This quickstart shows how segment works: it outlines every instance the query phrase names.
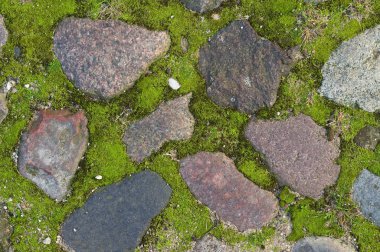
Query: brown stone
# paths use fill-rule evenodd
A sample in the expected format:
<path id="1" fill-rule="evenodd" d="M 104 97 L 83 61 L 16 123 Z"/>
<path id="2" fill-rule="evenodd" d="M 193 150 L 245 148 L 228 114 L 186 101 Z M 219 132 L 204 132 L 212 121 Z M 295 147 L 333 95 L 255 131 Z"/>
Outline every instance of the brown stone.
<path id="1" fill-rule="evenodd" d="M 149 156 L 154 152 L 158 151 L 164 143 L 173 140 L 185 140 L 191 138 L 194 128 L 194 118 L 190 112 L 188 107 L 191 98 L 191 94 L 190 94 L 165 102 L 160 105 L 156 111 L 139 121 L 135 122 L 128 127 L 123 138 L 124 142 L 127 146 L 127 153 L 134 161 L 139 162 L 143 161 L 143 159 Z"/>
<path id="2" fill-rule="evenodd" d="M 199 65 L 200 71 L 206 81 L 208 96 L 217 104 L 223 107 L 234 108 L 247 113 L 253 113 L 263 107 L 270 107 L 275 103 L 277 96 L 277 91 L 282 77 L 288 73 L 292 61 L 282 49 L 278 45 L 259 36 L 253 29 L 248 21 L 244 20 L 239 20 L 233 22 L 229 25 L 221 30 L 210 39 L 209 43 L 200 48 Z"/>
<path id="3" fill-rule="evenodd" d="M 135 81 L 148 69 L 149 65 L 168 50 L 170 45 L 170 38 L 167 32 L 150 31 L 145 28 L 115 20 L 100 20 L 94 21 L 90 19 L 68 18 L 62 21 L 58 26 L 55 32 L 54 39 L 54 51 L 61 63 L 63 70 L 76 87 L 98 99 L 108 99 L 113 97 L 132 87 Z"/>
<path id="4" fill-rule="evenodd" d="M 232 160 L 222 153 L 216 153 L 200 152 L 195 155 L 187 157 L 180 161 L 180 173 L 192 192 L 199 201 L 206 205 L 220 217 L 224 221 L 237 227 L 238 231 L 245 231 L 253 229 L 258 229 L 270 222 L 275 216 L 278 210 L 278 202 L 273 193 L 261 189 L 242 175 L 236 168 Z"/>
<path id="5" fill-rule="evenodd" d="M 7 102 L 6 98 L 6 94 L 1 92 L 0 90 L 0 123 L 2 123 L 2 122 L 6 117 L 8 113 Z"/>
<path id="6" fill-rule="evenodd" d="M 8 32 L 5 26 L 4 19 L 2 15 L 0 15 L 0 48 L 6 44 L 8 37 Z"/>
<path id="7" fill-rule="evenodd" d="M 22 135 L 19 149 L 18 164 L 18 168 L 21 174 L 33 182 L 52 198 L 61 201 L 67 193 L 70 182 L 78 168 L 78 164 L 84 153 L 87 147 L 88 139 L 87 120 L 83 111 L 78 112 L 74 114 L 67 110 L 54 111 L 50 110 L 43 110 L 38 112 L 32 121 L 27 131 Z"/>
<path id="8" fill-rule="evenodd" d="M 4 203 L 0 203 L 0 251 L 5 252 L 12 252 L 13 250 L 11 246 L 10 239 L 10 237 L 13 231 L 13 228 L 10 223 L 9 219 L 9 215 L 7 211 Z"/>
<path id="9" fill-rule="evenodd" d="M 302 114 L 296 117 L 291 117 L 286 120 L 280 121 L 271 120 L 267 121 L 260 120 L 258 121 L 252 120 L 247 127 L 245 134 L 247 139 L 251 142 L 255 149 L 264 154 L 266 160 L 270 169 L 276 176 L 280 184 L 289 186 L 295 191 L 308 197 L 317 198 L 321 197 L 325 188 L 334 184 L 339 175 L 340 169 L 335 162 L 339 155 L 339 149 L 336 142 L 329 142 L 326 136 L 326 131 L 323 127 L 319 126 L 309 117 Z"/>

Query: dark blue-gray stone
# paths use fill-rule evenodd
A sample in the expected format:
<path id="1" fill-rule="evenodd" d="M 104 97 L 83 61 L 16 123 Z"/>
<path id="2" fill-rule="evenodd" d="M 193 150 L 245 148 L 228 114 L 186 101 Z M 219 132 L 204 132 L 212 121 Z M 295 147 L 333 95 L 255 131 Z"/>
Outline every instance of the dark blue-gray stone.
<path id="1" fill-rule="evenodd" d="M 74 211 L 65 221 L 61 230 L 62 244 L 66 249 L 78 252 L 91 251 L 121 252 L 128 251 L 133 251 L 139 244 L 151 221 L 167 204 L 170 198 L 172 190 L 158 174 L 148 171 L 144 171 L 125 179 L 118 183 L 101 188 L 91 195 L 84 206 Z"/>
<path id="2" fill-rule="evenodd" d="M 365 169 L 364 169 L 358 177 L 355 182 L 353 188 L 352 196 L 354 201 L 358 204 L 362 213 L 366 218 L 370 220 L 376 225 L 380 228 L 380 177 L 376 175 Z"/>

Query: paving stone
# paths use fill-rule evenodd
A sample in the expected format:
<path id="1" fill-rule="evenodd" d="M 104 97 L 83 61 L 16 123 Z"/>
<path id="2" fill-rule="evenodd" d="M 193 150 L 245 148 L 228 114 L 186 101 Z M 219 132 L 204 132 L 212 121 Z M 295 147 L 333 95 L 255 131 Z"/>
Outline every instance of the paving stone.
<path id="1" fill-rule="evenodd" d="M 291 117 L 286 120 L 280 121 L 251 120 L 245 132 L 246 137 L 256 149 L 264 155 L 270 169 L 276 176 L 281 185 L 287 185 L 300 194 L 317 199 L 322 196 L 324 188 L 333 185 L 338 177 L 340 169 L 335 162 L 339 155 L 339 149 L 336 143 L 328 141 L 326 135 L 326 130 L 318 125 L 309 117 L 302 114 L 296 117 Z"/>
<path id="2" fill-rule="evenodd" d="M 143 171 L 125 179 L 118 183 L 107 186 L 99 189 L 92 194 L 84 205 L 84 206 L 74 211 L 64 222 L 61 229 L 62 244 L 67 250 L 71 249 L 77 252 L 88 251 L 133 251 L 139 244 L 151 221 L 167 204 L 171 195 L 171 189 L 161 177 L 153 172 L 147 171 Z"/>
<path id="3" fill-rule="evenodd" d="M 1 14 L 0 16 L 0 48 L 6 44 L 8 37 L 8 32 L 5 25 L 3 16 Z"/>
<path id="4" fill-rule="evenodd" d="M 213 236 L 206 234 L 202 239 L 197 242 L 195 246 L 191 251 L 192 252 L 236 252 L 240 251 L 236 248 L 232 248 L 230 245 L 229 247 L 225 242 L 219 240 Z"/>
<path id="5" fill-rule="evenodd" d="M 0 203 L 0 251 L 5 252 L 12 252 L 13 250 L 11 246 L 10 239 L 10 237 L 13 231 L 13 227 L 11 225 L 9 221 L 9 215 L 5 207 L 5 203 Z"/>
<path id="6" fill-rule="evenodd" d="M 273 193 L 261 189 L 242 175 L 236 168 L 232 160 L 222 153 L 216 153 L 200 152 L 195 155 L 184 158 L 180 162 L 180 173 L 192 192 L 199 201 L 206 205 L 220 217 L 224 221 L 236 227 L 240 231 L 245 231 L 253 229 L 258 229 L 270 222 L 276 215 L 278 211 L 278 202 Z"/>
<path id="7" fill-rule="evenodd" d="M 352 195 L 353 199 L 359 206 L 363 215 L 368 219 L 375 223 L 375 225 L 380 226 L 380 177 L 376 175 L 365 169 L 364 169 L 356 180 L 353 187 L 353 191 Z"/>
<path id="8" fill-rule="evenodd" d="M 76 87 L 89 94 L 96 99 L 108 99 L 113 97 L 132 87 L 135 81 L 148 69 L 149 65 L 166 52 L 170 45 L 170 38 L 167 32 L 150 31 L 145 28 L 115 20 L 100 20 L 94 21 L 89 19 L 69 18 L 65 18 L 58 26 L 55 32 L 54 39 L 54 51 L 56 55 L 61 62 L 63 70 Z"/>
<path id="9" fill-rule="evenodd" d="M 308 237 L 303 239 L 302 239 L 296 243 L 292 250 L 292 252 L 355 252 L 356 250 L 350 246 L 347 245 L 340 241 L 341 240 L 334 239 L 327 237 Z"/>
<path id="10" fill-rule="evenodd" d="M 78 168 L 78 164 L 84 153 L 87 147 L 88 139 L 87 120 L 83 111 L 78 112 L 74 114 L 67 110 L 51 111 L 53 110 L 40 110 L 35 116 L 29 126 L 27 132 L 23 133 L 19 147 L 18 164 L 18 168 L 21 174 L 33 182 L 52 198 L 60 201 L 66 196 L 70 182 Z"/>
<path id="11" fill-rule="evenodd" d="M 1 92 L 0 90 L 0 125 L 2 122 L 6 117 L 8 113 L 7 102 L 6 98 L 6 94 Z"/>
<path id="12" fill-rule="evenodd" d="M 380 142 L 380 128 L 378 128 L 370 126 L 367 126 L 362 129 L 359 132 L 354 138 L 354 142 L 359 146 L 367 149 L 374 150 L 379 142 Z"/>
<path id="13" fill-rule="evenodd" d="M 323 95 L 339 104 L 353 107 L 357 106 L 364 110 L 371 112 L 380 111 L 380 24 L 349 40 L 342 43 L 339 48 L 334 51 L 322 69 L 323 79 L 322 85 L 319 92 Z"/>
<path id="14" fill-rule="evenodd" d="M 206 81 L 208 95 L 214 102 L 222 107 L 226 107 L 235 108 L 243 112 L 252 113 L 263 107 L 270 107 L 276 102 L 277 92 L 282 77 L 288 73 L 292 61 L 278 45 L 260 37 L 246 20 L 234 21 L 211 38 L 209 42 L 200 49 L 199 64 L 200 71 Z"/>
<path id="15" fill-rule="evenodd" d="M 143 159 L 149 156 L 154 152 L 158 151 L 164 143 L 173 140 L 185 140 L 191 138 L 194 128 L 194 118 L 189 110 L 189 103 L 191 98 L 191 94 L 189 94 L 170 101 L 164 102 L 151 114 L 139 121 L 135 122 L 128 127 L 123 138 L 124 142 L 127 146 L 127 153 L 134 161 L 139 162 L 143 161 Z"/>
<path id="16" fill-rule="evenodd" d="M 202 13 L 210 11 L 215 9 L 219 7 L 222 3 L 223 2 L 227 0 L 180 0 L 181 2 L 186 8 L 198 13 Z"/>

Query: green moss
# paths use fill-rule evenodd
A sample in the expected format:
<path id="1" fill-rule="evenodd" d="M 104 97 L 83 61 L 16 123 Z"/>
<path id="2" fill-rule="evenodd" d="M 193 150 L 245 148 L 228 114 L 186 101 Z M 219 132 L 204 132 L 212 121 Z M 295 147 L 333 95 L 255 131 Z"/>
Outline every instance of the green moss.
<path id="1" fill-rule="evenodd" d="M 8 95 L 9 116 L 0 126 L 0 201 L 5 201 L 12 214 L 11 221 L 15 228 L 12 239 L 16 251 L 59 251 L 58 244 L 44 245 L 40 242 L 48 236 L 55 242 L 61 224 L 67 215 L 85 202 L 89 194 L 97 188 L 120 180 L 132 173 L 146 169 L 150 169 L 160 174 L 173 189 L 173 195 L 167 208 L 153 221 L 149 232 L 144 238 L 144 249 L 150 246 L 166 251 L 183 251 L 189 248 L 192 241 L 201 237 L 208 232 L 230 244 L 240 244 L 248 250 L 261 245 L 274 234 L 274 227 L 268 227 L 259 232 L 243 234 L 211 221 L 211 214 L 207 208 L 196 201 L 179 174 L 178 162 L 171 159 L 168 154 L 176 151 L 178 159 L 202 151 L 221 151 L 233 159 L 239 171 L 262 188 L 272 191 L 278 186 L 274 177 L 269 171 L 261 155 L 253 149 L 244 136 L 245 127 L 250 119 L 248 115 L 229 109 L 220 108 L 206 96 L 204 81 L 198 71 L 198 50 L 217 31 L 235 19 L 248 18 L 254 28 L 260 35 L 277 43 L 285 49 L 299 44 L 307 57 L 298 63 L 281 83 L 277 101 L 273 107 L 260 110 L 255 116 L 260 119 L 281 119 L 301 113 L 311 116 L 319 125 L 326 127 L 327 121 L 333 114 L 336 126 L 341 134 L 341 153 L 338 162 L 342 170 L 336 185 L 328 189 L 321 200 L 298 200 L 286 187 L 279 195 L 280 203 L 290 213 L 294 229 L 288 239 L 295 240 L 308 235 L 328 235 L 340 238 L 346 229 L 356 238 L 361 251 L 378 251 L 379 229 L 359 215 L 357 206 L 350 198 L 350 192 L 355 179 L 365 167 L 380 176 L 380 147 L 373 152 L 356 146 L 352 140 L 359 130 L 366 125 L 380 126 L 379 117 L 361 110 L 339 106 L 319 95 L 318 90 L 322 80 L 321 69 L 333 50 L 345 40 L 349 39 L 361 32 L 380 23 L 380 3 L 373 0 L 360 1 L 340 0 L 314 5 L 295 0 L 271 0 L 267 1 L 245 0 L 233 0 L 225 2 L 221 8 L 205 15 L 198 15 L 187 10 L 176 0 L 34 0 L 23 4 L 18 0 L 2 0 L 0 4 L 0 12 L 4 17 L 10 36 L 8 43 L 3 47 L 0 64 L 0 83 L 4 83 L 8 77 L 18 78 L 17 92 Z M 106 103 L 92 101 L 80 92 L 68 81 L 52 51 L 52 39 L 55 25 L 63 18 L 71 15 L 96 19 L 119 19 L 156 30 L 167 30 L 171 38 L 171 46 L 166 56 L 152 64 L 147 74 L 141 77 L 132 89 Z M 72 191 L 66 202 L 56 204 L 32 183 L 20 176 L 11 157 L 16 150 L 18 141 L 34 112 L 42 106 L 50 106 L 55 109 L 64 108 L 85 110 L 90 134 L 90 145 L 71 186 Z M 136 165 L 128 158 L 122 138 L 125 127 L 131 122 L 148 115 L 161 103 L 189 92 L 193 93 L 190 109 L 196 120 L 193 137 L 186 141 L 174 141 L 166 144 L 141 165 Z M 167 83 L 169 76 L 177 79 L 182 87 L 177 91 L 171 90 Z M 22 57 L 16 60 L 13 55 L 15 45 L 22 48 Z M 188 52 L 182 52 L 181 38 L 186 38 L 189 43 Z M 219 13 L 220 20 L 211 19 L 212 13 Z M 103 180 L 93 179 L 97 175 L 103 175 Z"/>

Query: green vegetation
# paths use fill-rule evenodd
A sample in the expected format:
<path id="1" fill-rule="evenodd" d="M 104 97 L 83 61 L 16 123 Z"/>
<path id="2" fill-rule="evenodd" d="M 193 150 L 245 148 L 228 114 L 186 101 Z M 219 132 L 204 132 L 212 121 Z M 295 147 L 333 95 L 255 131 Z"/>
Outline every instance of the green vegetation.
<path id="1" fill-rule="evenodd" d="M 9 116 L 0 126 L 0 201 L 5 201 L 12 215 L 11 221 L 15 228 L 12 237 L 12 242 L 16 251 L 58 251 L 59 247 L 55 243 L 60 225 L 68 214 L 83 204 L 88 196 L 94 189 L 120 180 L 130 174 L 146 169 L 150 169 L 160 174 L 173 189 L 173 195 L 167 208 L 153 221 L 149 233 L 144 237 L 142 250 L 154 247 L 163 250 L 183 251 L 189 248 L 192 240 L 200 238 L 209 231 L 219 239 L 251 249 L 264 244 L 265 240 L 274 235 L 274 227 L 266 227 L 262 231 L 249 234 L 241 234 L 213 220 L 208 209 L 196 201 L 181 178 L 177 159 L 202 151 L 220 151 L 234 159 L 237 167 L 246 177 L 267 190 L 276 190 L 278 184 L 267 168 L 262 158 L 244 138 L 244 130 L 249 120 L 248 115 L 235 111 L 218 107 L 206 95 L 204 81 L 197 71 L 197 50 L 216 32 L 234 19 L 246 17 L 260 35 L 278 43 L 284 48 L 299 45 L 307 57 L 298 63 L 281 85 L 278 100 L 272 108 L 260 110 L 256 117 L 266 119 L 281 119 L 293 114 L 303 113 L 312 117 L 318 124 L 325 126 L 328 119 L 333 115 L 335 128 L 341 133 L 341 155 L 338 161 L 341 167 L 341 173 L 336 185 L 326 191 L 325 196 L 318 201 L 297 198 L 286 188 L 279 194 L 281 205 L 290 214 L 294 227 L 289 239 L 295 240 L 308 235 L 330 235 L 337 238 L 349 233 L 356 238 L 361 251 L 379 252 L 380 230 L 360 216 L 354 203 L 350 200 L 350 191 L 353 182 L 362 169 L 366 168 L 380 176 L 380 147 L 373 152 L 358 148 L 353 142 L 353 137 L 365 125 L 380 125 L 379 119 L 376 115 L 359 110 L 338 106 L 320 96 L 317 91 L 322 79 L 320 69 L 331 53 L 342 41 L 350 38 L 364 30 L 380 23 L 380 2 L 375 0 L 364 0 L 356 1 L 344 0 L 328 1 L 319 5 L 307 4 L 300 0 L 229 0 L 214 12 L 201 16 L 187 10 L 176 0 L 1 0 L 0 11 L 4 18 L 11 37 L 3 48 L 0 63 L 0 83 L 5 83 L 8 77 L 18 78 L 17 92 L 9 95 Z M 140 79 L 132 89 L 106 103 L 92 101 L 82 94 L 68 81 L 52 51 L 52 39 L 55 25 L 66 16 L 88 17 L 95 19 L 113 18 L 159 30 L 169 30 L 172 42 L 168 56 L 157 61 L 150 68 L 150 73 Z M 11 156 L 16 150 L 21 133 L 26 127 L 35 110 L 45 106 L 85 110 L 89 121 L 90 146 L 72 185 L 72 192 L 65 202 L 57 203 L 50 199 L 32 183 L 20 176 Z M 163 101 L 176 97 L 192 91 L 191 111 L 196 119 L 195 131 L 191 140 L 168 143 L 158 152 L 138 166 L 128 158 L 121 139 L 125 128 L 129 123 L 150 113 Z M 169 77 L 175 77 L 182 85 L 179 91 L 170 90 L 166 82 Z M 189 41 L 189 49 L 186 53 L 181 50 L 181 37 Z M 13 58 L 16 45 L 22 49 L 22 56 L 18 59 Z M 52 245 L 43 245 L 41 241 L 48 236 L 52 238 Z M 220 20 L 212 20 L 211 13 L 219 13 Z M 100 173 L 104 178 L 99 181 L 93 178 Z M 34 89 L 24 88 L 29 83 Z"/>

